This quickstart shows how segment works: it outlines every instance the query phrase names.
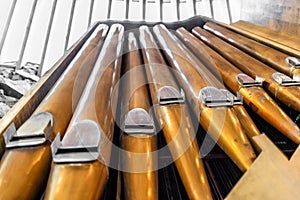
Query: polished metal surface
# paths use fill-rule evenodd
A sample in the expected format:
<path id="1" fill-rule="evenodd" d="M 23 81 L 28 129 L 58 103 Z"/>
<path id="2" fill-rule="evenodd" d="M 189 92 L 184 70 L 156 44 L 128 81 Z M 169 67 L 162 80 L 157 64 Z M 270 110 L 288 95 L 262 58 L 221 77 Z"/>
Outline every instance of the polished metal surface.
<path id="1" fill-rule="evenodd" d="M 164 134 L 168 146 L 178 171 L 184 186 L 190 199 L 212 199 L 211 192 L 200 155 L 199 154 L 199 148 L 195 138 L 195 132 L 193 127 L 188 109 L 185 103 L 176 101 L 168 104 L 159 104 L 155 108 L 156 117 Z M 148 79 L 151 84 L 150 87 L 150 91 L 153 103 L 158 103 L 157 97 L 161 88 L 165 87 L 165 85 L 172 86 L 172 90 L 177 96 L 180 94 L 180 90 L 176 83 L 174 78 L 166 64 L 160 52 L 148 27 L 143 26 L 139 28 L 140 34 L 140 41 L 146 68 L 146 72 Z"/>
<path id="2" fill-rule="evenodd" d="M 282 86 L 275 81 L 272 77 L 273 74 L 277 72 L 277 71 L 252 57 L 233 46 L 226 42 L 220 39 L 215 35 L 199 27 L 195 27 L 192 32 L 196 36 L 216 51 L 233 64 L 245 73 L 253 78 L 258 76 L 264 79 L 264 85 L 263 83 L 264 88 L 268 90 L 274 97 L 289 107 L 297 111 L 300 111 L 300 101 L 296 99 L 300 99 L 300 87 L 296 86 Z"/>
<path id="3" fill-rule="evenodd" d="M 124 48 L 126 51 L 124 69 L 125 83 L 123 89 L 125 93 L 122 99 L 122 107 L 124 107 L 121 118 L 124 117 L 124 128 L 120 138 L 121 146 L 124 150 L 120 157 L 121 162 L 120 162 L 124 183 L 124 195 L 126 200 L 153 200 L 158 199 L 158 168 L 157 164 L 158 160 L 157 153 L 157 135 L 152 112 L 150 109 L 150 97 L 147 86 L 147 79 L 145 74 L 141 52 L 139 50 L 138 40 L 134 34 L 134 32 L 130 32 L 125 42 L 128 45 Z"/>
<path id="4" fill-rule="evenodd" d="M 249 86 L 241 86 L 235 77 L 241 74 L 243 72 L 233 65 L 224 58 L 186 30 L 182 28 L 177 30 L 177 34 L 185 43 L 206 65 L 215 75 L 221 75 L 224 82 L 229 89 L 234 92 L 239 92 L 243 97 L 245 105 L 246 104 L 256 113 L 282 133 L 291 139 L 295 142 L 299 144 L 299 128 L 291 119 L 261 87 L 255 86 L 247 87 Z M 205 55 L 206 52 L 209 56 Z M 210 64 L 214 62 L 214 65 Z"/>
<path id="5" fill-rule="evenodd" d="M 300 74 L 299 65 L 299 59 L 295 57 L 292 57 L 288 54 L 266 45 L 259 42 L 246 37 L 240 34 L 238 34 L 230 30 L 216 24 L 212 23 L 206 23 L 204 27 L 207 30 L 221 38 L 227 42 L 240 49 L 246 53 L 263 62 L 267 64 L 274 69 L 285 74 L 289 76 L 293 76 L 295 74 Z"/>
<path id="6" fill-rule="evenodd" d="M 212 75 L 202 63 L 190 52 L 182 44 L 165 26 L 161 25 L 154 26 L 154 32 L 158 39 L 158 41 L 167 59 L 173 68 L 178 71 L 181 77 L 179 80 L 187 95 L 192 94 L 189 99 L 190 103 L 192 106 L 196 115 L 199 115 L 199 120 L 201 125 L 227 154 L 239 167 L 242 171 L 246 171 L 251 165 L 255 159 L 256 156 L 249 140 L 244 132 L 238 119 L 233 111 L 227 106 L 213 108 L 204 105 L 199 99 L 200 90 L 208 86 L 215 86 L 216 84 L 220 87 L 220 83 L 217 78 Z"/>
<path id="7" fill-rule="evenodd" d="M 45 194 L 45 199 L 68 199 L 72 198 L 83 199 L 99 199 L 103 193 L 104 188 L 108 179 L 108 169 L 111 153 L 112 140 L 114 132 L 114 121 L 113 114 L 117 111 L 111 107 L 113 90 L 120 77 L 122 48 L 124 37 L 124 27 L 119 24 L 112 25 L 93 69 L 86 84 L 82 95 L 66 131 L 66 135 L 71 135 L 65 137 L 62 142 L 62 146 L 68 146 L 71 144 L 80 144 L 83 140 L 77 140 L 80 135 L 85 133 L 76 134 L 76 125 L 89 121 L 94 125 L 82 128 L 91 128 L 96 131 L 91 133 L 96 141 L 84 140 L 94 144 L 100 137 L 99 153 L 96 152 L 97 158 L 90 159 L 91 155 L 84 158 L 91 162 L 84 162 L 77 160 L 70 163 L 53 163 Z M 78 190 L 70 190 L 72 184 L 81 183 Z M 82 182 L 83 175 L 88 179 L 92 178 L 91 181 Z M 86 176 L 86 170 L 90 170 L 91 175 Z M 61 180 L 61 177 L 69 177 L 70 176 L 73 178 Z M 60 185 L 66 185 L 66 190 L 62 189 Z M 97 91 L 100 87 L 104 90 L 100 93 Z M 93 184 L 92 188 L 89 184 Z M 92 151 L 92 156 L 95 151 Z"/>
<path id="8" fill-rule="evenodd" d="M 37 134 L 40 134 L 39 130 L 34 130 L 38 127 L 32 125 L 32 123 L 38 123 L 40 127 L 42 124 L 34 119 L 39 116 L 47 115 L 44 126 L 51 122 L 51 133 L 64 135 L 66 129 L 73 113 L 73 107 L 79 101 L 80 95 L 86 82 L 90 72 L 92 69 L 96 58 L 102 43 L 102 39 L 106 32 L 108 27 L 105 25 L 99 25 L 66 70 L 32 115 L 32 117 L 28 119 L 28 125 L 24 124 L 24 128 L 20 126 L 20 132 L 24 130 L 38 131 Z M 51 163 L 51 156 L 50 143 L 48 141 L 40 145 L 33 147 L 29 146 L 13 149 L 7 149 L 0 163 L 0 174 L 6 174 L 0 176 L 0 199 L 15 199 L 17 194 L 18 199 L 36 199 L 40 197 L 47 181 Z M 28 190 L 28 192 L 18 193 L 16 194 L 15 191 L 25 191 Z M 10 180 L 7 184 L 7 176 L 10 176 Z M 90 59 L 86 59 L 87 54 L 91 56 Z M 30 133 L 24 132 L 25 135 L 31 134 L 35 132 Z M 75 84 L 77 80 L 81 84 Z M 35 149 L 36 153 L 32 153 L 33 149 Z M 23 177 L 20 182 L 19 177 Z M 67 96 L 73 98 L 64 98 Z M 14 169 L 12 172 L 12 165 Z M 44 142 L 45 138 L 42 139 Z"/>
<path id="9" fill-rule="evenodd" d="M 40 99 L 32 109 L 22 109 L 14 115 L 19 115 L 8 128 L 0 142 L 7 144 L 4 155 L 0 162 L 0 199 L 127 199 L 147 200 L 166 199 L 240 199 L 253 197 L 279 199 L 285 197 L 293 199 L 299 195 L 296 187 L 299 182 L 299 169 L 300 142 L 299 113 L 295 107 L 299 102 L 298 85 L 291 85 L 300 80 L 296 73 L 292 76 L 277 71 L 260 62 L 241 51 L 232 49 L 213 35 L 199 28 L 190 31 L 180 28 L 175 31 L 161 24 L 151 28 L 144 25 L 137 29 L 126 32 L 127 27 L 120 24 L 115 24 L 109 27 L 105 25 L 98 26 L 77 54 L 72 62 L 66 58 L 60 61 L 70 63 L 68 68 L 61 69 L 61 77 L 42 84 L 50 84 L 53 88 L 40 95 Z M 285 61 L 290 69 L 297 67 L 297 60 L 291 59 Z M 286 105 L 272 99 L 263 87 L 275 98 L 286 101 Z M 29 112 L 24 116 L 21 112 Z"/>

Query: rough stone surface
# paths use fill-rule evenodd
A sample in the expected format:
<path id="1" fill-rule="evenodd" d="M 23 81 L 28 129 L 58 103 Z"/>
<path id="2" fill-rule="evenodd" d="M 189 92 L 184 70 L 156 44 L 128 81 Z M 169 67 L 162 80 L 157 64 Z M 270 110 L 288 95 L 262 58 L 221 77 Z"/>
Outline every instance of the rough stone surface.
<path id="1" fill-rule="evenodd" d="M 0 63 L 0 120 L 10 109 L 23 95 L 27 93 L 30 88 L 39 80 L 37 73 L 39 66 L 38 64 L 28 62 L 18 70 L 16 70 L 17 63 L 15 62 Z"/>

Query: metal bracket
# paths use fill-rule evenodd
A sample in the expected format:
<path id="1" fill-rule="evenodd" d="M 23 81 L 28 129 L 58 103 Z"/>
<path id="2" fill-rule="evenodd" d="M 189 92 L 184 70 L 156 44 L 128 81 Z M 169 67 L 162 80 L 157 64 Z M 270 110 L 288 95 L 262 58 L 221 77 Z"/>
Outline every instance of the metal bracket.
<path id="1" fill-rule="evenodd" d="M 14 124 L 10 125 L 9 127 L 4 134 L 4 140 L 7 148 L 24 147 L 38 145 L 42 144 L 48 140 L 51 140 L 53 137 L 53 130 L 52 132 L 53 124 L 53 115 L 48 112 L 43 112 L 37 114 L 30 118 L 16 131 Z"/>
<path id="2" fill-rule="evenodd" d="M 158 94 L 158 102 L 160 105 L 173 104 L 180 103 L 184 103 L 185 101 L 185 95 L 183 90 L 181 89 L 180 93 L 178 90 L 171 86 L 164 86 L 160 88 Z"/>
<path id="3" fill-rule="evenodd" d="M 258 86 L 262 86 L 263 84 L 264 79 L 260 77 L 256 76 L 255 80 L 251 77 L 245 74 L 238 74 L 236 77 L 237 82 L 242 86 L 245 87 Z"/>
<path id="4" fill-rule="evenodd" d="M 292 67 L 296 69 L 300 69 L 300 59 L 299 59 L 295 57 L 287 57 L 286 59 L 286 63 L 290 65 Z"/>
<path id="5" fill-rule="evenodd" d="M 243 103 L 243 96 L 239 93 L 238 92 L 236 96 L 229 91 L 225 89 L 220 89 L 223 93 L 225 96 L 229 97 L 230 101 L 232 98 L 233 102 L 233 105 L 242 105 Z"/>
<path id="6" fill-rule="evenodd" d="M 155 131 L 154 122 L 153 121 L 149 114 L 143 109 L 141 108 L 135 108 L 131 110 L 126 114 L 124 125 L 124 132 L 128 134 L 142 134 L 140 133 L 152 135 L 156 132 Z"/>
<path id="7" fill-rule="evenodd" d="M 283 86 L 299 86 L 300 84 L 300 78 L 297 76 L 293 76 L 295 77 L 291 78 L 288 76 L 279 72 L 277 72 L 272 74 L 272 78 L 279 84 Z"/>
<path id="8" fill-rule="evenodd" d="M 234 95 L 227 91 L 225 93 L 224 90 L 215 88 L 216 87 L 213 87 L 209 86 L 202 89 L 199 94 L 199 98 L 202 103 L 206 106 L 210 107 L 214 107 L 233 106 L 234 104 Z"/>
<path id="9" fill-rule="evenodd" d="M 61 143 L 60 140 L 60 134 L 57 135 L 54 141 L 51 146 L 53 161 L 57 163 L 82 162 L 88 162 L 93 161 L 98 159 L 100 154 L 100 140 L 101 134 L 100 130 L 98 126 L 94 121 L 88 120 L 84 120 L 71 127 L 71 129 L 67 132 Z"/>

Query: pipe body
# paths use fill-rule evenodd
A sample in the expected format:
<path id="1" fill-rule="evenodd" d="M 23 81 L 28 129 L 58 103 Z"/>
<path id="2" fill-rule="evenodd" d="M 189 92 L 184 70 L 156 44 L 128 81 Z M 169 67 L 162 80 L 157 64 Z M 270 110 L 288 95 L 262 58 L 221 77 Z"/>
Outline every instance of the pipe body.
<path id="1" fill-rule="evenodd" d="M 203 102 L 200 98 L 204 88 L 218 87 L 220 84 L 218 80 L 212 76 L 205 66 L 201 63 L 197 59 L 177 38 L 162 25 L 158 25 L 154 27 L 154 32 L 158 39 L 158 41 L 168 61 L 174 70 L 176 70 L 181 77 L 178 78 L 186 92 L 192 94 L 193 98 L 190 98 L 190 102 L 196 114 L 199 114 L 200 123 L 203 127 L 227 154 L 237 165 L 242 171 L 246 171 L 249 168 L 256 156 L 252 147 L 247 137 L 243 131 L 240 123 L 234 112 L 228 106 L 222 106 L 212 107 L 205 104 Z"/>
<path id="2" fill-rule="evenodd" d="M 216 52 L 207 46 L 205 43 L 198 39 L 186 30 L 183 28 L 179 28 L 176 32 L 178 36 L 195 54 L 216 76 L 222 76 L 223 81 L 230 90 L 235 93 L 239 92 L 243 97 L 244 102 L 257 114 L 278 130 L 293 141 L 299 144 L 299 128 L 290 118 L 262 88 L 256 85 L 248 86 L 244 86 L 240 85 L 237 78 L 239 74 L 243 74 L 243 72 L 237 68 Z M 256 135 L 257 132 L 253 132 L 251 138 Z"/>
<path id="3" fill-rule="evenodd" d="M 102 40 L 107 31 L 107 25 L 99 25 L 69 65 L 69 66 L 46 96 L 28 121 L 41 113 L 50 113 L 53 117 L 51 131 L 54 135 L 58 133 L 64 133 L 72 116 L 74 107 L 77 103 L 84 88 L 84 86 L 93 67 L 99 52 L 102 45 Z M 0 168 L 0 199 L 36 199 L 40 197 L 45 187 L 49 173 L 51 162 L 51 157 L 50 142 L 47 142 L 41 145 L 31 147 L 24 146 L 26 147 L 11 148 L 7 149 L 1 161 Z M 29 192 L 16 193 L 16 191 L 27 191 Z M 23 127 L 21 126 L 19 130 Z"/>
<path id="4" fill-rule="evenodd" d="M 180 89 L 165 62 L 148 27 L 144 26 L 139 28 L 140 36 L 140 40 L 150 90 L 152 101 L 154 105 L 156 117 L 159 124 L 162 129 L 163 133 L 181 179 L 190 199 L 212 199 L 211 193 L 201 157 L 199 153 L 199 148 L 196 140 L 195 133 L 187 106 L 180 98 Z M 162 98 L 164 94 L 169 95 L 167 100 Z M 171 98 L 175 96 L 177 98 Z"/>
<path id="5" fill-rule="evenodd" d="M 83 142 L 82 148 L 86 148 L 86 139 L 88 144 L 93 143 L 93 138 L 98 138 L 99 142 L 97 147 L 98 156 L 85 162 L 81 161 L 84 157 L 80 159 L 71 161 L 55 159 L 50 174 L 45 195 L 45 199 L 98 199 L 102 196 L 108 177 L 108 166 L 110 161 L 112 142 L 114 131 L 114 115 L 116 107 L 112 97 L 114 90 L 118 91 L 118 88 L 115 88 L 120 77 L 121 65 L 121 59 L 124 29 L 121 24 L 115 24 L 110 27 L 110 30 L 87 83 L 67 130 L 65 138 L 62 140 L 61 147 L 71 148 L 77 145 L 80 147 Z M 70 187 L 63 188 L 62 186 L 75 185 L 81 189 L 74 190 Z M 90 136 L 92 141 L 88 141 Z M 87 171 L 91 174 L 86 175 Z"/>
<path id="6" fill-rule="evenodd" d="M 126 48 L 128 51 L 125 56 L 124 75 L 123 75 L 125 83 L 123 89 L 123 98 L 122 102 L 123 112 L 122 111 L 123 122 L 121 125 L 123 127 L 123 132 L 121 136 L 121 145 L 124 151 L 121 155 L 121 162 L 123 174 L 125 199 L 148 200 L 158 199 L 158 185 L 157 162 L 157 156 L 155 152 L 157 149 L 157 137 L 155 131 L 153 119 L 150 109 L 150 102 L 144 68 L 141 55 L 136 38 L 133 32 L 129 32 L 128 36 Z"/>
<path id="7" fill-rule="evenodd" d="M 229 61 L 245 73 L 254 79 L 258 76 L 264 79 L 263 87 L 268 90 L 275 98 L 279 100 L 286 105 L 297 111 L 300 111 L 300 100 L 299 102 L 300 94 L 300 86 L 284 86 L 275 81 L 272 77 L 277 71 L 264 64 L 252 57 L 231 45 L 220 39 L 216 36 L 204 30 L 199 27 L 193 28 L 193 34 Z"/>

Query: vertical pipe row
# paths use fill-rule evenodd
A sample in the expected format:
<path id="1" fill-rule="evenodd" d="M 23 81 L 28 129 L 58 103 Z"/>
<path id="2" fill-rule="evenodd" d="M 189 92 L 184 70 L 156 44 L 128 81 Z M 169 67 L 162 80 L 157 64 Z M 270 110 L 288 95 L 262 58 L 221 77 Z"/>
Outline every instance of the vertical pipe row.
<path id="1" fill-rule="evenodd" d="M 193 6 L 194 16 L 198 15 L 197 14 L 196 4 L 196 0 L 193 0 Z"/>
<path id="2" fill-rule="evenodd" d="M 210 6 L 211 18 L 214 19 L 214 13 L 213 4 L 213 0 L 209 0 L 210 2 Z"/>
<path id="3" fill-rule="evenodd" d="M 108 2 L 108 6 L 107 19 L 110 19 L 111 15 L 112 1 L 113 0 L 109 0 Z"/>
<path id="4" fill-rule="evenodd" d="M 163 0 L 160 0 L 160 21 L 164 20 L 163 19 Z"/>
<path id="5" fill-rule="evenodd" d="M 142 10 L 143 14 L 143 21 L 145 21 L 146 11 L 146 0 L 143 0 L 143 12 Z"/>
<path id="6" fill-rule="evenodd" d="M 226 0 L 226 4 L 229 18 L 230 25 L 232 22 L 232 17 L 231 13 L 230 4 L 229 0 Z"/>
<path id="7" fill-rule="evenodd" d="M 126 4 L 125 17 L 127 21 L 129 17 L 129 6 L 130 0 L 126 0 Z"/>
<path id="8" fill-rule="evenodd" d="M 66 38 L 64 50 L 65 51 L 67 50 L 70 36 L 70 34 L 72 26 L 73 18 L 75 9 L 76 1 L 77 0 L 73 0 L 70 14 L 69 20 L 67 33 Z"/>
<path id="9" fill-rule="evenodd" d="M 177 14 L 177 20 L 180 20 L 180 0 L 176 0 Z"/>
<path id="10" fill-rule="evenodd" d="M 47 30 L 47 32 L 46 36 L 43 50 L 41 59 L 40 66 L 38 70 L 38 76 L 41 76 L 42 72 L 43 64 L 44 66 L 45 56 L 46 54 L 49 41 L 50 35 L 52 28 L 54 16 L 57 4 L 57 0 L 54 0 L 53 2 L 50 18 Z"/>
<path id="11" fill-rule="evenodd" d="M 18 0 L 14 0 L 12 3 L 11 8 L 9 12 L 8 18 L 6 22 L 3 34 L 1 39 L 0 46 L 0 54 L 1 56 L 2 49 L 4 45 L 5 41 L 8 31 L 12 18 L 12 17 L 14 13 L 15 8 L 17 1 Z"/>
<path id="12" fill-rule="evenodd" d="M 88 24 L 87 30 L 88 30 L 91 24 L 93 12 L 94 4 L 94 0 L 91 0 L 90 7 L 89 15 Z"/>
<path id="13" fill-rule="evenodd" d="M 28 40 L 28 38 L 31 28 L 32 23 L 36 8 L 37 2 L 39 0 L 34 0 L 31 10 L 29 20 L 27 25 L 25 34 L 22 45 L 20 54 L 18 60 L 16 69 L 20 69 L 21 67 L 22 62 L 25 50 L 26 45 Z"/>

